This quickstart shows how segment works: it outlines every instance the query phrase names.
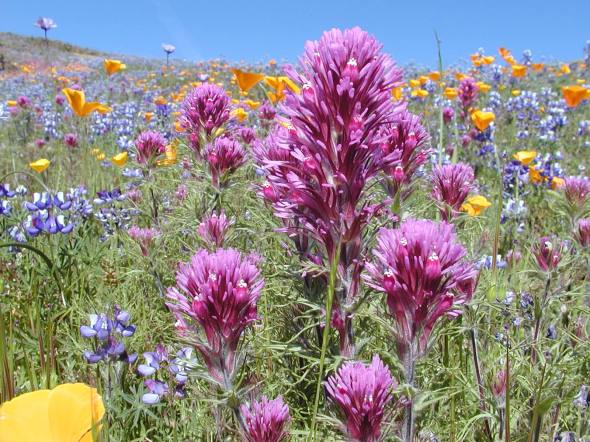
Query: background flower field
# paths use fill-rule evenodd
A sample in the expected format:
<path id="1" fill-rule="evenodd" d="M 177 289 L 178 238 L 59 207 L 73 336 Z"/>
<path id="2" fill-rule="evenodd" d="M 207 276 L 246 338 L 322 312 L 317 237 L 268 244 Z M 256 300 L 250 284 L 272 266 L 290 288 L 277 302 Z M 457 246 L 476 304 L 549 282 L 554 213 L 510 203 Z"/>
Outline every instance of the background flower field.
<path id="1" fill-rule="evenodd" d="M 545 64 L 528 51 L 518 55 L 505 48 L 478 49 L 466 64 L 448 64 L 442 52 L 439 67 L 398 66 L 373 37 L 358 28 L 309 36 L 313 43 L 302 42 L 299 63 L 236 64 L 220 60 L 189 62 L 175 59 L 173 45 L 163 45 L 161 60 L 98 53 L 49 40 L 2 34 L 0 84 L 0 313 L 0 405 L 0 416 L 19 417 L 6 405 L 20 394 L 80 382 L 96 388 L 104 407 L 99 426 L 81 440 L 150 441 L 229 440 L 590 441 L 588 406 L 589 347 L 590 189 L 590 89 L 590 44 L 580 48 L 580 59 Z M 27 440 L 4 431 L 0 441 Z M 51 36 L 51 22 L 38 22 L 39 27 Z"/>

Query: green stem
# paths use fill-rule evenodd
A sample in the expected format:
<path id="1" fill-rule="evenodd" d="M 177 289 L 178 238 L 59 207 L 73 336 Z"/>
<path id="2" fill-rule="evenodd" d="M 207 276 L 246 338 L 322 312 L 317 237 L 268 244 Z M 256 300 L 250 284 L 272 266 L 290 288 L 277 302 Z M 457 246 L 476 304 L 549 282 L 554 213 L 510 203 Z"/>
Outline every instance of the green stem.
<path id="1" fill-rule="evenodd" d="M 439 166 L 442 165 L 443 147 L 444 130 L 444 126 L 443 107 L 441 106 L 439 110 L 439 129 L 438 152 L 438 162 Z M 440 80 L 442 83 L 443 75 L 443 67 L 441 47 L 441 40 L 439 39 L 438 32 L 434 31 L 435 38 L 437 46 L 438 56 L 438 67 L 440 76 Z M 454 153 L 452 157 L 456 160 Z M 441 89 L 441 94 L 442 92 L 442 86 Z"/>
<path id="2" fill-rule="evenodd" d="M 325 360 L 330 335 L 332 308 L 335 291 L 336 280 L 338 264 L 340 257 L 340 243 L 338 243 L 335 254 L 332 258 L 330 265 L 329 281 L 325 309 L 325 326 L 323 331 L 322 344 L 319 367 L 318 379 L 317 383 L 311 427 L 311 434 L 312 440 L 315 440 L 315 433 L 317 414 L 321 393 Z"/>

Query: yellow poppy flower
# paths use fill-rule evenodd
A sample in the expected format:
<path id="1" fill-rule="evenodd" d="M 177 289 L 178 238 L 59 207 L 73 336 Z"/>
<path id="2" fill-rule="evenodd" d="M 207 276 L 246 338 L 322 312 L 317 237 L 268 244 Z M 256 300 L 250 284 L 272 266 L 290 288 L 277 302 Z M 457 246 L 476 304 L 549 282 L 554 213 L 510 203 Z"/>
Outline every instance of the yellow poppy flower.
<path id="1" fill-rule="evenodd" d="M 81 383 L 75 384 L 62 384 L 51 390 L 40 390 L 23 394 L 3 404 L 0 408 L 0 442 L 64 442 L 68 441 L 91 442 L 93 438 L 93 433 L 98 434 L 100 427 L 99 423 L 103 416 L 105 411 L 101 398 L 95 389 Z"/>
<path id="2" fill-rule="evenodd" d="M 461 207 L 461 211 L 466 212 L 470 216 L 478 216 L 489 207 L 492 205 L 484 196 L 479 195 L 475 195 L 468 198 L 465 203 Z"/>
<path id="3" fill-rule="evenodd" d="M 512 67 L 512 76 L 516 78 L 520 78 L 525 76 L 526 74 L 526 70 L 527 70 L 526 66 L 517 64 L 513 64 Z"/>
<path id="4" fill-rule="evenodd" d="M 126 65 L 119 60 L 111 59 L 105 59 L 104 62 L 104 67 L 106 72 L 109 76 L 126 68 Z"/>
<path id="5" fill-rule="evenodd" d="M 264 74 L 255 73 L 251 72 L 246 72 L 239 69 L 231 69 L 231 71 L 234 75 L 239 87 L 241 91 L 247 93 L 255 86 L 265 78 Z"/>
<path id="6" fill-rule="evenodd" d="M 516 89 L 511 91 L 511 94 L 516 97 L 520 95 L 521 93 L 521 91 Z"/>
<path id="7" fill-rule="evenodd" d="M 145 112 L 144 115 L 144 119 L 146 122 L 150 122 L 153 117 L 153 112 Z"/>
<path id="8" fill-rule="evenodd" d="M 241 107 L 236 107 L 231 113 L 231 115 L 235 117 L 238 121 L 242 122 L 248 117 L 248 113 Z"/>
<path id="9" fill-rule="evenodd" d="M 452 87 L 448 87 L 444 90 L 443 94 L 446 98 L 452 100 L 456 98 L 458 94 L 458 92 L 457 88 Z"/>
<path id="10" fill-rule="evenodd" d="M 254 110 L 258 108 L 259 107 L 261 103 L 258 101 L 256 101 L 249 99 L 245 100 L 244 99 L 244 104 L 246 104 L 250 109 Z"/>
<path id="11" fill-rule="evenodd" d="M 544 69 L 545 65 L 542 63 L 534 63 L 533 62 L 532 67 L 535 72 L 540 72 Z"/>
<path id="12" fill-rule="evenodd" d="M 403 88 L 401 87 L 396 87 L 391 90 L 392 97 L 397 101 L 398 101 L 402 100 L 403 96 Z"/>
<path id="13" fill-rule="evenodd" d="M 583 84 L 587 81 L 584 79 L 577 79 L 576 82 L 578 84 Z"/>
<path id="14" fill-rule="evenodd" d="M 480 81 L 476 83 L 476 87 L 477 86 L 479 91 L 483 93 L 487 93 L 491 90 L 491 86 L 490 85 Z"/>
<path id="15" fill-rule="evenodd" d="M 431 81 L 436 82 L 440 80 L 441 78 L 441 73 L 438 71 L 433 71 L 429 73 L 428 76 Z"/>
<path id="16" fill-rule="evenodd" d="M 458 73 L 455 73 L 455 79 L 458 81 L 464 80 L 462 79 L 469 77 L 465 74 L 460 72 L 456 72 Z"/>
<path id="17" fill-rule="evenodd" d="M 6 103 L 8 107 L 13 107 L 17 106 L 17 101 L 15 100 L 8 100 Z"/>
<path id="18" fill-rule="evenodd" d="M 409 82 L 410 86 L 416 88 L 414 87 L 419 87 L 421 85 L 420 80 L 416 79 L 410 79 Z"/>
<path id="19" fill-rule="evenodd" d="M 560 66 L 560 71 L 561 73 L 566 75 L 571 73 L 571 71 L 569 65 L 565 64 L 564 64 Z"/>
<path id="20" fill-rule="evenodd" d="M 481 58 L 482 62 L 487 65 L 491 64 L 495 61 L 495 57 L 493 56 L 485 56 Z"/>
<path id="21" fill-rule="evenodd" d="M 71 108 L 75 114 L 81 117 L 84 117 L 95 111 L 102 113 L 108 112 L 111 110 L 109 107 L 97 102 L 86 102 L 84 92 L 82 91 L 69 88 L 65 88 L 61 91 L 65 96 Z"/>
<path id="22" fill-rule="evenodd" d="M 159 105 L 165 105 L 167 104 L 167 100 L 162 96 L 160 95 L 154 99 L 154 104 Z"/>
<path id="23" fill-rule="evenodd" d="M 177 150 L 179 142 L 179 139 L 174 139 L 171 143 L 166 146 L 165 151 L 165 159 L 157 161 L 157 166 L 165 166 L 172 165 L 177 163 Z"/>
<path id="24" fill-rule="evenodd" d="M 524 165 L 528 165 L 529 164 L 535 159 L 537 155 L 537 151 L 519 151 L 513 155 L 514 160 L 515 159 Z"/>
<path id="25" fill-rule="evenodd" d="M 572 86 L 568 86 L 562 87 L 562 93 L 568 107 L 576 107 L 580 102 L 588 97 L 588 89 L 578 85 L 574 85 Z"/>
<path id="26" fill-rule="evenodd" d="M 115 155 L 111 158 L 111 162 L 117 166 L 122 167 L 125 165 L 128 159 L 128 154 L 125 150 L 124 152 L 120 152 L 120 153 Z"/>
<path id="27" fill-rule="evenodd" d="M 551 187 L 554 191 L 555 190 L 561 187 L 565 184 L 565 180 L 559 177 L 553 177 L 551 183 Z"/>
<path id="28" fill-rule="evenodd" d="M 39 173 L 41 173 L 46 170 L 49 166 L 51 162 L 48 160 L 43 158 L 30 163 L 29 162 L 29 166 L 34 170 Z"/>
<path id="29" fill-rule="evenodd" d="M 477 110 L 479 111 L 472 112 L 471 117 L 472 121 L 477 128 L 481 131 L 483 131 L 495 120 L 495 116 L 493 112 L 486 112 Z"/>
<path id="30" fill-rule="evenodd" d="M 430 77 L 422 75 L 424 76 L 420 76 L 418 79 L 421 85 L 423 85 L 427 83 L 429 79 L 429 78 Z"/>
<path id="31" fill-rule="evenodd" d="M 530 167 L 529 170 L 529 178 L 531 182 L 536 184 L 544 181 L 544 178 L 536 167 Z"/>
<path id="32" fill-rule="evenodd" d="M 411 96 L 413 97 L 417 97 L 424 98 L 428 96 L 429 94 L 430 93 L 426 90 L 422 89 L 414 89 L 413 91 L 412 89 Z"/>

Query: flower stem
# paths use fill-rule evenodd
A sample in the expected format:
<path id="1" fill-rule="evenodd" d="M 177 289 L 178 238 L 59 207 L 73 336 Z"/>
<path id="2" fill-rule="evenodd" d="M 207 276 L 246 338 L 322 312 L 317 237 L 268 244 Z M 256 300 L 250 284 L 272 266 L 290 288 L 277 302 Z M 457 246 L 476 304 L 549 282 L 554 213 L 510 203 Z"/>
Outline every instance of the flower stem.
<path id="1" fill-rule="evenodd" d="M 470 333 L 470 338 L 472 350 L 473 357 L 473 361 L 474 365 L 480 401 L 480 410 L 484 413 L 486 410 L 484 394 L 484 387 L 482 378 L 480 365 L 478 352 L 477 347 L 477 340 L 475 328 L 471 328 Z M 490 441 L 492 440 L 490 427 L 487 417 L 484 421 L 484 429 L 487 436 Z"/>
<path id="2" fill-rule="evenodd" d="M 317 414 L 320 399 L 326 353 L 329 341 L 331 322 L 332 308 L 335 291 L 337 273 L 340 251 L 340 243 L 338 243 L 335 254 L 330 263 L 330 268 L 328 288 L 325 309 L 325 326 L 323 332 L 321 352 L 320 357 L 318 379 L 316 387 L 316 390 L 311 428 L 311 436 L 312 440 L 315 440 L 315 433 Z"/>
<path id="3" fill-rule="evenodd" d="M 415 417 L 413 411 L 414 399 L 412 396 L 405 408 L 404 419 L 402 426 L 402 434 L 404 442 L 412 442 L 414 439 L 414 419 Z M 415 359 L 413 352 L 413 346 L 411 343 L 406 350 L 404 364 L 406 385 L 412 388 L 414 387 Z"/>

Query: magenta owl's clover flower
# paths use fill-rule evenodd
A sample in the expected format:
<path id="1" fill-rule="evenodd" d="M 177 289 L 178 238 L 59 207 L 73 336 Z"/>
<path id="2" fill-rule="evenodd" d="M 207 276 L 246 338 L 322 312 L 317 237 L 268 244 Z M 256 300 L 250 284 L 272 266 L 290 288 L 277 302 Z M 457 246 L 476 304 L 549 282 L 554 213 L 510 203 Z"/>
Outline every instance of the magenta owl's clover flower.
<path id="1" fill-rule="evenodd" d="M 161 156 L 165 153 L 167 141 L 161 133 L 156 131 L 144 131 L 139 135 L 135 141 L 136 155 L 137 162 L 148 167 L 153 167 Z"/>
<path id="2" fill-rule="evenodd" d="M 223 210 L 219 215 L 215 211 L 205 217 L 200 224 L 198 228 L 198 233 L 205 242 L 212 248 L 218 248 L 222 247 L 227 233 L 229 229 L 233 224 L 233 220 L 228 220 Z"/>
<path id="3" fill-rule="evenodd" d="M 474 173 L 472 167 L 463 163 L 458 163 L 434 167 L 432 175 L 432 181 L 433 189 L 431 195 L 434 200 L 438 203 L 440 213 L 443 220 L 448 221 L 459 214 L 461 206 L 473 188 L 474 180 Z"/>
<path id="4" fill-rule="evenodd" d="M 460 307 L 471 299 L 475 288 L 476 269 L 465 261 L 466 250 L 457 240 L 453 225 L 443 222 L 408 219 L 397 229 L 381 229 L 378 236 L 378 245 L 373 252 L 374 262 L 367 265 L 367 280 L 370 286 L 386 294 L 389 312 L 394 318 L 399 353 L 403 356 L 409 351 L 414 358 L 426 352 L 430 335 L 438 319 L 444 316 L 457 317 L 461 312 Z"/>
<path id="5" fill-rule="evenodd" d="M 223 136 L 215 139 L 215 141 L 207 146 L 204 152 L 204 157 L 208 164 L 213 186 L 218 189 L 226 185 L 228 176 L 232 174 L 241 166 L 246 162 L 246 152 L 239 142 L 229 137 Z"/>
<path id="6" fill-rule="evenodd" d="M 277 112 L 270 102 L 266 101 L 259 107 L 258 112 L 259 118 L 262 120 L 271 121 L 275 119 Z"/>
<path id="7" fill-rule="evenodd" d="M 590 247 L 590 219 L 586 218 L 578 220 L 577 231 L 575 236 L 580 245 L 586 247 Z"/>
<path id="8" fill-rule="evenodd" d="M 265 142 L 255 147 L 255 157 L 265 173 L 267 182 L 261 193 L 272 203 L 275 215 L 284 221 L 284 230 L 295 237 L 305 236 L 316 241 L 324 257 L 323 262 L 330 263 L 339 255 L 338 276 L 342 289 L 334 303 L 344 309 L 351 306 L 358 291 L 365 247 L 362 239 L 364 229 L 376 210 L 367 206 L 366 193 L 367 183 L 380 173 L 399 164 L 400 151 L 385 156 L 381 149 L 384 138 L 382 134 L 385 125 L 391 123 L 400 110 L 391 100 L 390 90 L 401 83 L 401 72 L 390 57 L 381 51 L 382 47 L 372 36 L 358 28 L 341 31 L 337 29 L 324 33 L 319 41 L 307 42 L 297 73 L 292 66 L 285 71 L 294 83 L 304 86 L 301 94 L 288 93 L 281 108 L 286 118 L 274 128 Z M 354 353 L 349 339 L 344 353 Z M 342 315 L 348 323 L 352 320 L 347 313 Z"/>
<path id="9" fill-rule="evenodd" d="M 181 106 L 180 125 L 186 132 L 189 137 L 190 146 L 198 155 L 202 145 L 210 140 L 212 133 L 217 129 L 221 128 L 230 118 L 230 98 L 222 88 L 214 84 L 207 83 L 194 88 L 186 97 Z"/>
<path id="10" fill-rule="evenodd" d="M 566 177 L 563 186 L 561 186 L 567 201 L 574 209 L 579 210 L 585 205 L 590 195 L 590 180 L 585 177 L 581 178 L 577 177 Z"/>
<path id="11" fill-rule="evenodd" d="M 381 135 L 384 138 L 381 145 L 381 149 L 386 156 L 397 153 L 399 157 L 399 164 L 386 169 L 386 174 L 392 179 L 388 181 L 387 188 L 389 195 L 393 197 L 399 193 L 402 200 L 408 197 L 411 191 L 408 187 L 417 169 L 427 161 L 430 150 L 427 146 L 430 137 L 421 123 L 419 117 L 406 111 L 403 111 L 394 117 L 394 122 L 385 126 L 381 131 Z"/>
<path id="12" fill-rule="evenodd" d="M 478 88 L 476 83 L 474 79 L 470 77 L 464 77 L 460 82 L 458 88 L 458 96 L 464 110 L 464 112 L 473 105 L 477 96 L 478 92 Z"/>
<path id="13" fill-rule="evenodd" d="M 218 385 L 227 391 L 232 390 L 232 383 L 239 367 L 236 353 L 240 339 L 245 331 L 257 318 L 257 302 L 264 283 L 256 266 L 257 258 L 253 256 L 243 258 L 239 252 L 233 249 L 219 249 L 213 253 L 202 249 L 194 255 L 189 263 L 180 263 L 176 278 L 177 285 L 168 289 L 168 306 L 176 318 L 177 332 L 185 339 L 189 340 L 201 354 L 212 378 Z"/>
<path id="14" fill-rule="evenodd" d="M 564 247 L 563 243 L 558 239 L 553 237 L 545 236 L 540 238 L 533 247 L 532 252 L 541 271 L 546 272 L 550 272 L 556 269 L 561 260 Z"/>
<path id="15" fill-rule="evenodd" d="M 152 228 L 141 228 L 137 226 L 131 226 L 127 231 L 128 235 L 135 241 L 138 243 L 144 256 L 149 256 L 149 251 L 153 245 L 154 240 L 159 237 L 162 233 L 158 229 Z"/>
<path id="16" fill-rule="evenodd" d="M 362 362 L 347 362 L 333 375 L 326 382 L 326 388 L 328 396 L 338 407 L 345 419 L 344 427 L 348 440 L 366 442 L 379 440 L 381 433 L 381 426 L 385 408 L 392 399 L 392 391 L 397 385 L 390 372 L 376 354 L 369 365 Z"/>
<path id="17" fill-rule="evenodd" d="M 64 142 L 67 146 L 71 148 L 75 148 L 78 147 L 78 140 L 77 135 L 72 133 L 65 134 L 64 141 Z"/>
<path id="18" fill-rule="evenodd" d="M 266 396 L 262 396 L 261 401 L 253 401 L 249 406 L 245 404 L 241 405 L 240 410 L 243 420 L 244 430 L 243 435 L 246 442 L 279 442 L 284 440 L 288 437 L 288 433 L 285 428 L 290 420 L 288 405 L 284 403 L 282 397 L 280 396 L 273 400 L 269 400 Z"/>
<path id="19" fill-rule="evenodd" d="M 249 145 L 256 140 L 256 133 L 252 128 L 246 127 L 241 127 L 238 131 L 238 135 L 242 142 L 248 145 Z"/>
<path id="20" fill-rule="evenodd" d="M 451 107 L 447 107 L 443 108 L 443 120 L 446 124 L 450 123 L 453 119 L 455 115 L 455 112 L 453 108 Z"/>

